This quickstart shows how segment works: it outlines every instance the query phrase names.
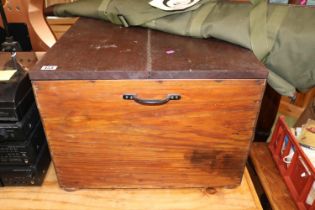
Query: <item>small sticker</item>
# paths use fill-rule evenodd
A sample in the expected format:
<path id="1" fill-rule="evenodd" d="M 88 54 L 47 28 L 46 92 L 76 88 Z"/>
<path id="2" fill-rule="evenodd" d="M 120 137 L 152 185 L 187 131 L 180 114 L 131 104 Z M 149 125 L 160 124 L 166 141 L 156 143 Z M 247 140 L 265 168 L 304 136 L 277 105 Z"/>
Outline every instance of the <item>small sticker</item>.
<path id="1" fill-rule="evenodd" d="M 11 79 L 14 74 L 15 74 L 17 70 L 0 70 L 0 81 L 7 81 Z"/>
<path id="2" fill-rule="evenodd" d="M 166 54 L 172 54 L 176 52 L 173 50 L 168 50 L 167 49 Z"/>
<path id="3" fill-rule="evenodd" d="M 55 70 L 59 67 L 55 65 L 48 65 L 46 66 L 42 66 L 41 69 L 42 70 L 48 71 Z"/>

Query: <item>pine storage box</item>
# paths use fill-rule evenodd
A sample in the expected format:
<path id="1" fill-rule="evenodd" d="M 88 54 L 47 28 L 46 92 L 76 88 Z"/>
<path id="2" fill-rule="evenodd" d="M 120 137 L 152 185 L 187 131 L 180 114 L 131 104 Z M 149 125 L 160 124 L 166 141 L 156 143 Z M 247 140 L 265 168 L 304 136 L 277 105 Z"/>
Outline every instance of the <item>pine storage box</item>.
<path id="1" fill-rule="evenodd" d="M 266 81 L 267 71 L 251 52 L 243 48 L 213 39 L 204 40 L 177 36 L 141 28 L 125 28 L 96 20 L 81 18 L 48 52 L 29 74 L 31 78 L 60 186 L 68 189 L 89 188 L 168 188 L 236 186 L 240 183 L 252 138 Z"/>

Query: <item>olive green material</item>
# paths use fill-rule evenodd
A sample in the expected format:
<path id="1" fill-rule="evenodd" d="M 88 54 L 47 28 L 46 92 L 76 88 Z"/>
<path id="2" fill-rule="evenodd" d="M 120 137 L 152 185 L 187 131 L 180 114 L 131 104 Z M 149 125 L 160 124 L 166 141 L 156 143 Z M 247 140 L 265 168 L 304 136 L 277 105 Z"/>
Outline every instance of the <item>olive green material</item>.
<path id="1" fill-rule="evenodd" d="M 267 39 L 267 2 L 263 1 L 259 2 L 261 3 L 256 4 L 252 10 L 251 9 L 249 21 L 250 21 L 250 31 L 251 47 L 254 53 L 259 60 L 262 60 L 267 55 L 271 48 Z"/>
<path id="2" fill-rule="evenodd" d="M 268 82 L 276 91 L 283 95 L 294 96 L 296 89 L 303 91 L 309 89 L 315 85 L 315 9 L 295 6 L 277 5 L 269 5 L 264 1 L 256 0 L 252 0 L 253 4 L 210 0 L 202 0 L 192 7 L 179 11 L 164 11 L 153 7 L 148 4 L 149 0 L 80 0 L 74 3 L 59 5 L 54 8 L 54 12 L 56 16 L 82 16 L 102 19 L 110 22 L 128 27 L 136 25 L 184 36 L 191 36 L 201 38 L 207 38 L 212 37 L 236 44 L 252 50 L 258 59 L 262 61 L 270 71 Z"/>

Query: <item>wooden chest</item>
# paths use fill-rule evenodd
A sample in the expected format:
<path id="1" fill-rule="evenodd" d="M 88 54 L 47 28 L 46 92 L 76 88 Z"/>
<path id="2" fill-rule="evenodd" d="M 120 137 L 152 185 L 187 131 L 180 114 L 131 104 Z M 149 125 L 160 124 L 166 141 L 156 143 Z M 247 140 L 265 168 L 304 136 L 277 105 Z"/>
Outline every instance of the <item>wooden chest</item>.
<path id="1" fill-rule="evenodd" d="M 60 186 L 64 188 L 170 188 L 236 186 L 240 183 L 252 138 L 266 80 L 267 72 L 250 51 L 221 41 L 209 39 L 205 40 L 177 36 L 141 28 L 124 28 L 100 21 L 88 19 L 80 19 L 43 58 L 30 73 L 39 109 L 44 125 Z"/>

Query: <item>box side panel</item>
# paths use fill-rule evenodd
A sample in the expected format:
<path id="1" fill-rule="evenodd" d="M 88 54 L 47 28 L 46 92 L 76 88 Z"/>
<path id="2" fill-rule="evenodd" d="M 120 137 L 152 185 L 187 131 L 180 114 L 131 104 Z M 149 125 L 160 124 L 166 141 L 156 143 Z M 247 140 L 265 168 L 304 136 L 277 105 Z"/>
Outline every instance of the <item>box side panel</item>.
<path id="1" fill-rule="evenodd" d="M 59 180 L 62 187 L 71 188 L 116 188 L 199 187 L 234 186 L 240 182 L 251 141 L 265 83 L 265 80 L 175 80 L 155 81 L 151 80 L 141 81 L 123 81 L 37 81 L 33 83 L 37 102 L 44 124 L 46 133 Z M 139 104 L 131 100 L 125 100 L 121 97 L 127 93 L 132 93 L 143 99 L 163 99 L 166 95 L 175 93 L 181 95 L 181 99 L 172 101 L 160 106 L 148 106 Z"/>

